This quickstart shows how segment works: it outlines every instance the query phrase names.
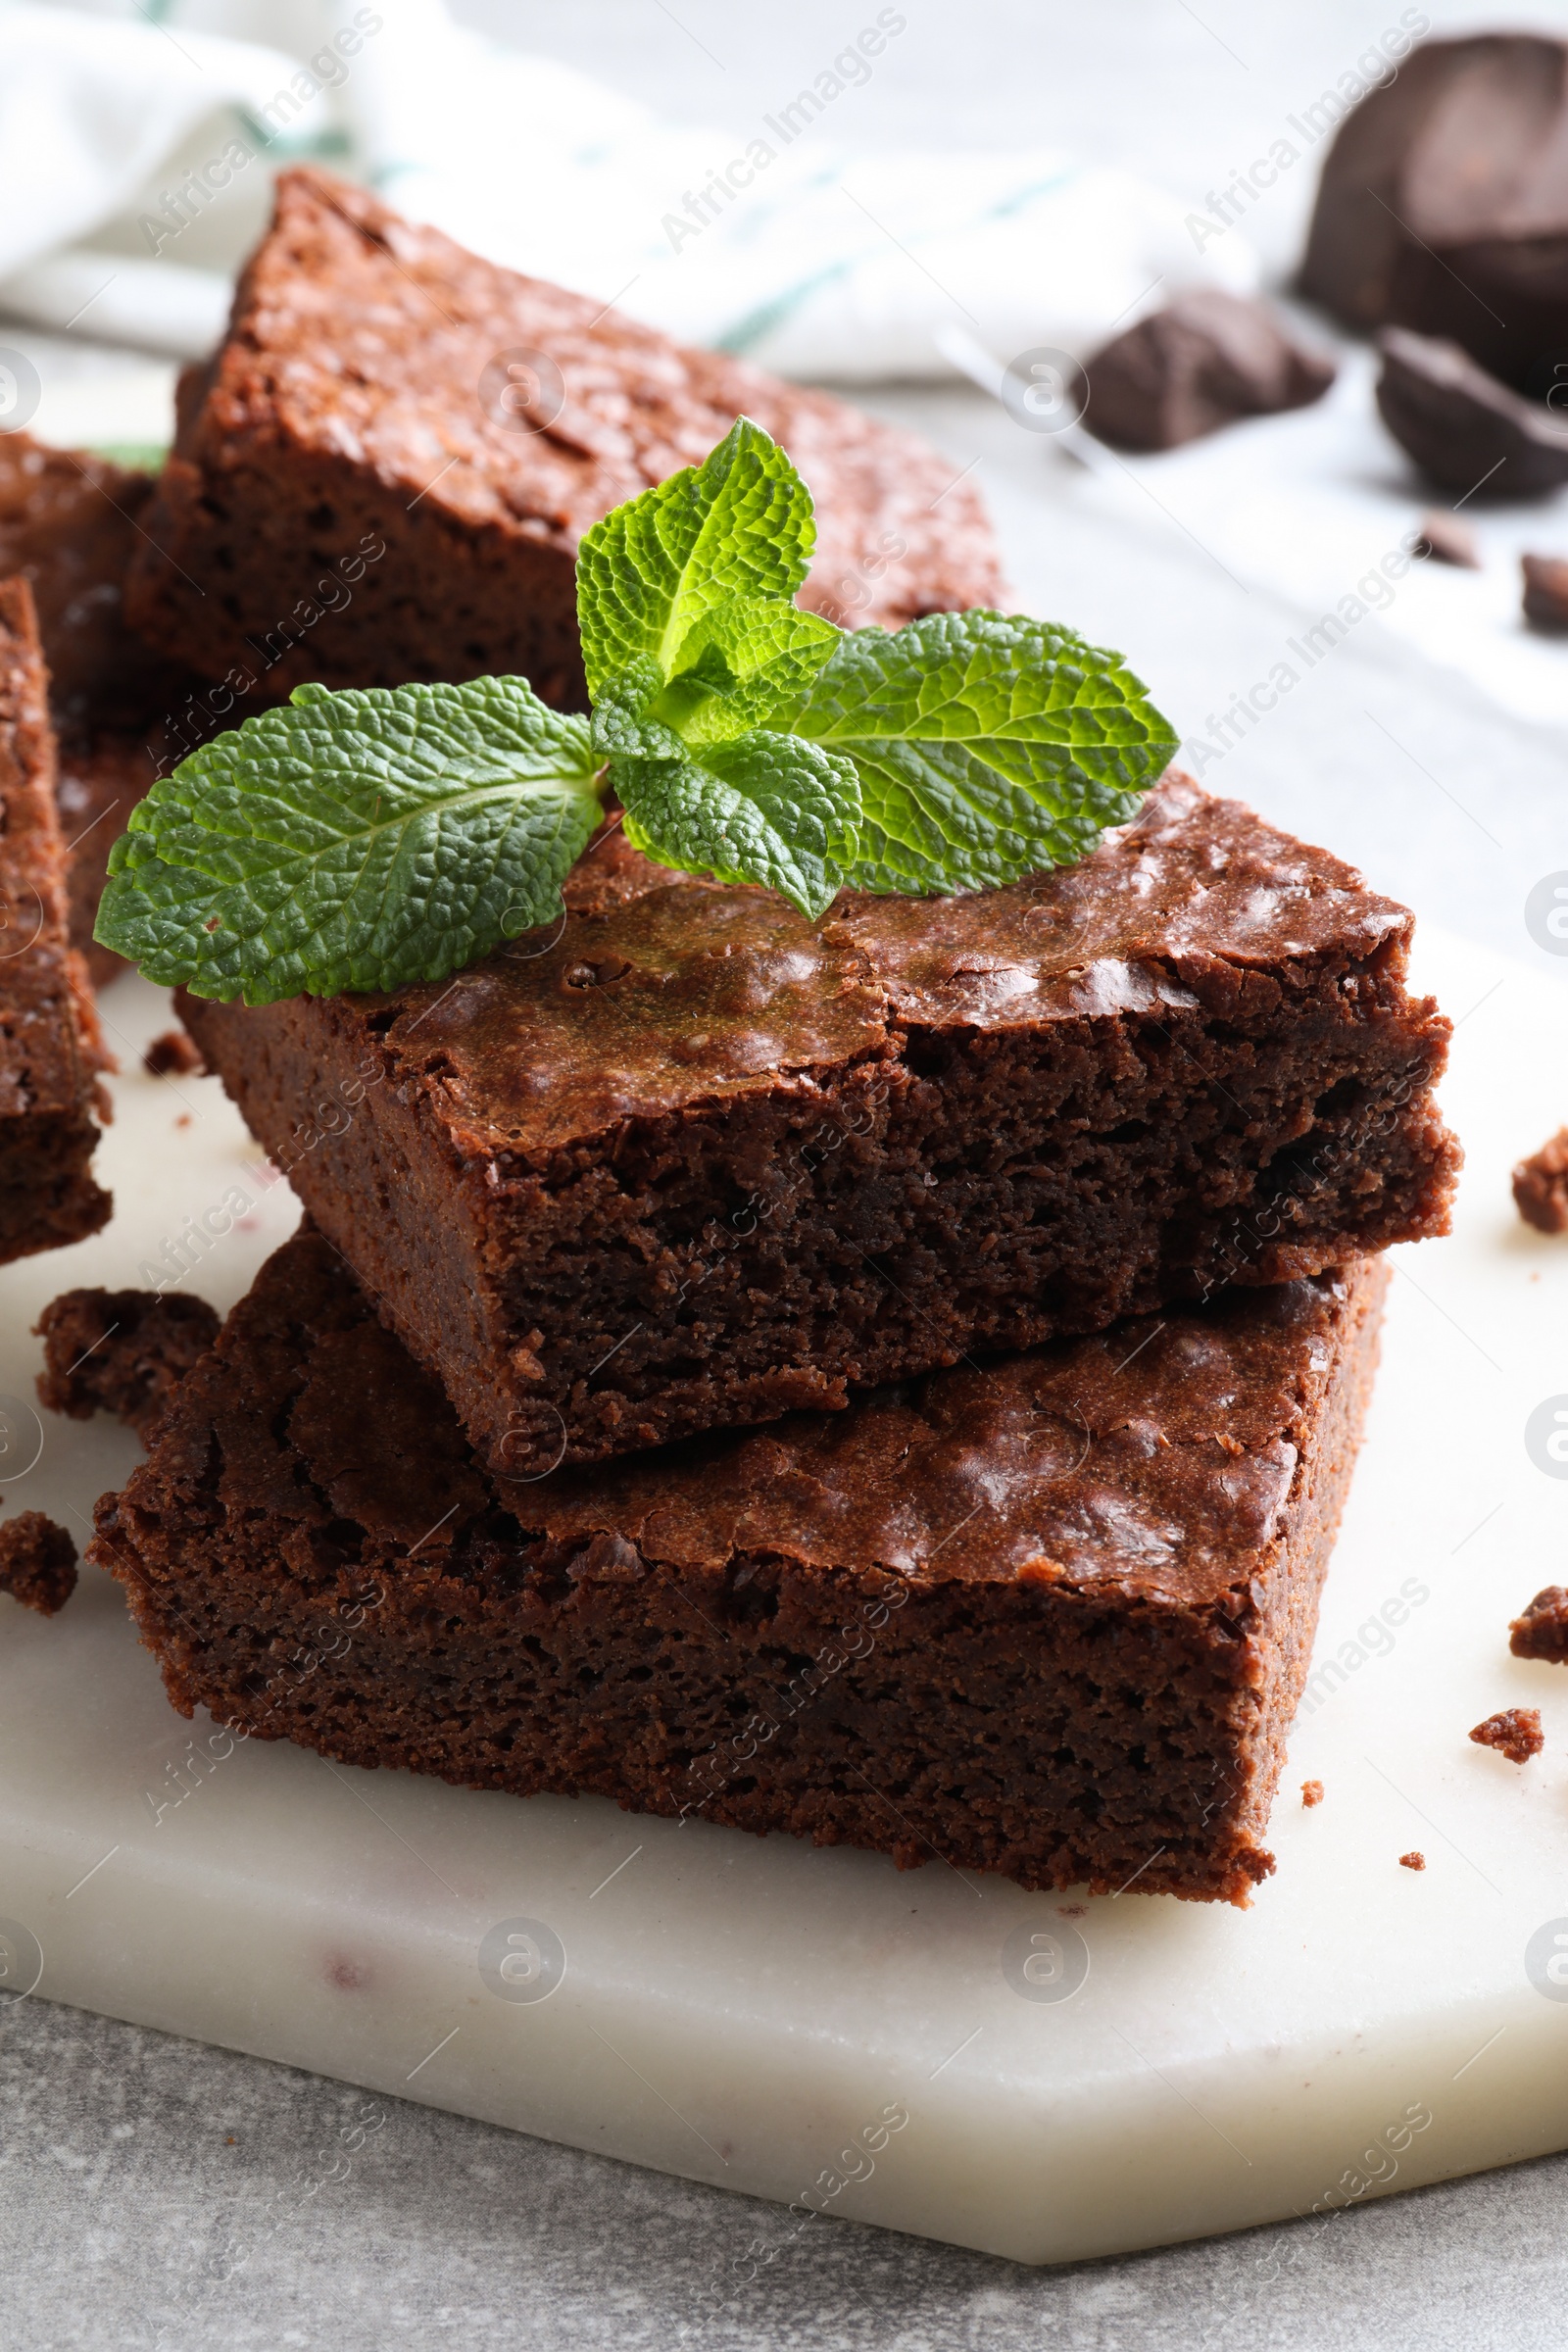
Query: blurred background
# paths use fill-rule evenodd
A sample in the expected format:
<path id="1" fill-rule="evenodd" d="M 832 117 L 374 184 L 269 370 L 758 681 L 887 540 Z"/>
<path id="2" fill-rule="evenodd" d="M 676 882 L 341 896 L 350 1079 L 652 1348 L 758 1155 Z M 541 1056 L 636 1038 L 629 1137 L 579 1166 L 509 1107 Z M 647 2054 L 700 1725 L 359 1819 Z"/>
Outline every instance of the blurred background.
<path id="1" fill-rule="evenodd" d="M 1372 344 L 1294 292 L 1334 119 L 1418 41 L 1493 27 L 1568 31 L 1568 10 L 1320 0 L 1311 9 L 1135 0 L 1092 11 L 1057 0 L 737 9 L 711 0 L 581 0 L 567 9 L 518 0 L 388 0 L 360 12 L 298 0 L 122 0 L 92 12 L 14 5 L 0 17 L 0 341 L 35 372 L 30 427 L 46 440 L 150 451 L 170 437 L 174 369 L 220 334 L 233 271 L 263 226 L 278 163 L 318 159 L 506 262 L 581 286 L 694 340 L 717 341 L 920 427 L 984 492 L 1022 606 L 1124 650 L 1175 721 L 1201 779 L 1349 856 L 1424 914 L 1529 958 L 1549 954 L 1524 923 L 1530 888 L 1559 864 L 1568 642 L 1525 621 L 1520 556 L 1568 557 L 1566 493 L 1468 502 L 1421 473 L 1378 416 Z M 1326 395 L 1159 451 L 1111 448 L 1079 425 L 1071 367 L 1194 284 L 1267 296 L 1285 332 L 1339 368 Z M 1479 565 L 1419 562 L 1309 664 L 1287 650 L 1439 509 L 1459 503 Z M 761 140 L 772 159 L 721 209 L 711 179 Z M 332 25 L 361 24 L 354 57 L 294 82 Z M 191 169 L 236 151 L 252 160 L 192 199 Z M 1285 661 L 1296 686 L 1225 721 Z"/>

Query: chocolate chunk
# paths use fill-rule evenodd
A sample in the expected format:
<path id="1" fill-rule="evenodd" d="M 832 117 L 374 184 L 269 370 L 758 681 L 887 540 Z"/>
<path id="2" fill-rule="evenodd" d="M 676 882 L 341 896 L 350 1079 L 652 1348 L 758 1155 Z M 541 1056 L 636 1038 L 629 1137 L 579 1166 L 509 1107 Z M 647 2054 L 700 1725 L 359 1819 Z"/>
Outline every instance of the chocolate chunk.
<path id="1" fill-rule="evenodd" d="M 1568 45 L 1543 36 L 1507 33 L 1425 43 L 1342 122 L 1324 167 L 1301 275 L 1301 289 L 1351 326 L 1397 324 L 1454 340 L 1506 384 L 1544 396 L 1560 378 L 1553 371 L 1568 356 L 1568 179 L 1560 163 L 1568 133 Z M 1345 111 L 1332 90 L 1302 112 L 1313 121 Z"/>
<path id="2" fill-rule="evenodd" d="M 1420 560 L 1429 559 L 1458 567 L 1482 568 L 1482 561 L 1474 532 L 1455 516 L 1441 510 L 1429 510 L 1421 518 L 1418 538 L 1411 552 Z"/>
<path id="3" fill-rule="evenodd" d="M 38 1379 L 38 1396 L 46 1409 L 86 1420 L 99 1408 L 114 1412 L 146 1440 L 182 1377 L 212 1345 L 219 1328 L 219 1316 L 207 1301 L 192 1295 L 79 1289 L 55 1298 L 34 1329 L 45 1341 L 45 1369 Z"/>
<path id="4" fill-rule="evenodd" d="M 1512 1708 L 1494 1714 L 1476 1726 L 1468 1735 L 1471 1741 L 1494 1749 L 1521 1766 L 1543 1750 L 1544 1742 L 1539 1710 Z"/>
<path id="5" fill-rule="evenodd" d="M 1384 365 L 1376 394 L 1379 410 L 1394 436 L 1422 468 L 1437 481 L 1470 495 L 1483 490 L 1488 498 L 1535 496 L 1568 481 L 1568 418 L 1515 393 L 1480 367 L 1456 344 L 1389 327 L 1378 337 Z"/>
<path id="6" fill-rule="evenodd" d="M 1337 373 L 1333 361 L 1297 343 L 1270 308 L 1218 291 L 1197 290 L 1184 294 L 1108 342 L 1087 364 L 1090 393 L 1085 421 L 1101 440 L 1130 450 L 1149 451 L 1177 447 L 1246 416 L 1288 410 L 1310 404 L 1325 393 Z"/>
<path id="7" fill-rule="evenodd" d="M 1538 629 L 1550 633 L 1568 632 L 1568 560 L 1526 554 L 1521 559 L 1524 586 L 1522 603 L 1525 617 Z"/>
<path id="8" fill-rule="evenodd" d="M 1568 1591 L 1560 1586 L 1549 1586 L 1538 1593 L 1520 1617 L 1512 1622 L 1510 1629 L 1510 1648 L 1513 1654 L 1543 1662 L 1568 1662 Z"/>
<path id="9" fill-rule="evenodd" d="M 202 1074 L 205 1068 L 199 1050 L 182 1029 L 174 1029 L 164 1033 L 152 1041 L 142 1057 L 142 1068 L 151 1076 Z"/>
<path id="10" fill-rule="evenodd" d="M 1559 1234 L 1568 1231 L 1568 1128 L 1562 1129 L 1534 1154 L 1517 1164 L 1512 1175 L 1513 1196 L 1521 1217 L 1528 1224 L 1544 1233 Z M 1558 566 L 1567 573 L 1568 566 Z"/>
<path id="11" fill-rule="evenodd" d="M 26 1511 L 0 1525 L 0 1590 L 47 1617 L 61 1610 L 75 1588 L 77 1552 L 70 1533 L 39 1511 Z"/>
<path id="12" fill-rule="evenodd" d="M 1419 1872 L 1424 1871 L 1427 1867 L 1424 1854 L 1418 1850 L 1413 1849 L 1399 1856 L 1400 1866 L 1412 1871 Z"/>

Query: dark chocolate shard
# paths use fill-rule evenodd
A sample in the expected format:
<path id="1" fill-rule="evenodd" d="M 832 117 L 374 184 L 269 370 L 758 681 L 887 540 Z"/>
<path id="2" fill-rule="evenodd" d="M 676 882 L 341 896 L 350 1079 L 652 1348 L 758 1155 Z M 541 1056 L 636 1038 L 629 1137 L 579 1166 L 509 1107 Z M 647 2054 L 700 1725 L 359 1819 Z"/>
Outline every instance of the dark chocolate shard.
<path id="1" fill-rule="evenodd" d="M 1568 1231 L 1568 1128 L 1564 1128 L 1512 1170 L 1512 1190 L 1519 1214 L 1526 1223 L 1542 1232 L 1554 1235 Z M 1568 573 L 1568 566 L 1559 565 L 1555 568 Z M 1541 560 L 1526 558 L 1527 565 Z"/>
<path id="2" fill-rule="evenodd" d="M 1174 448 L 1247 416 L 1285 411 L 1310 404 L 1325 393 L 1337 373 L 1333 361 L 1297 343 L 1272 308 L 1214 290 L 1188 291 L 1109 341 L 1087 364 L 1090 393 L 1085 422 L 1103 441 L 1132 451 Z"/>
<path id="3" fill-rule="evenodd" d="M 1487 372 L 1456 344 L 1390 326 L 1378 337 L 1384 367 L 1377 390 L 1378 408 L 1395 438 L 1429 475 L 1448 488 L 1490 499 L 1533 497 L 1568 481 L 1568 420 L 1543 403 L 1529 401 Z"/>
<path id="4" fill-rule="evenodd" d="M 1526 553 L 1521 559 L 1523 581 L 1523 610 L 1526 619 L 1536 628 L 1548 633 L 1568 633 L 1568 561 Z"/>
<path id="5" fill-rule="evenodd" d="M 1300 280 L 1301 290 L 1352 327 L 1397 324 L 1455 341 L 1505 383 L 1541 397 L 1568 376 L 1568 44 L 1543 35 L 1503 33 L 1423 44 L 1342 121 L 1324 167 Z M 1327 91 L 1303 116 L 1312 122 L 1345 108 Z"/>

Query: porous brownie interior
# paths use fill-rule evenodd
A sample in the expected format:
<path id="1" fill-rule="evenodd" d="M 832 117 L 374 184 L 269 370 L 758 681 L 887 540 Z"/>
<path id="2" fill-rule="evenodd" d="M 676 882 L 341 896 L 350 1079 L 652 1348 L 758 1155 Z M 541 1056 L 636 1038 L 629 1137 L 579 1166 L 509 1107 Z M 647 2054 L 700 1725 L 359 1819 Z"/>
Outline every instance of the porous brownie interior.
<path id="1" fill-rule="evenodd" d="M 633 1808 L 889 1850 L 906 1866 L 933 1856 L 1042 1887 L 1082 1882 L 1240 1900 L 1272 1864 L 1259 1839 L 1310 1643 L 1317 1593 L 1359 1433 L 1385 1276 L 1377 1267 L 1253 1294 L 979 1372 L 945 1373 L 834 1416 L 814 1415 L 530 1485 L 486 1477 L 439 1391 L 377 1321 L 333 1250 L 308 1231 L 277 1254 L 178 1395 L 149 1463 L 100 1508 L 99 1558 L 124 1581 L 175 1705 L 361 1764 L 405 1765 L 466 1786 L 603 1792 Z"/>
<path id="2" fill-rule="evenodd" d="M 435 1371 L 497 1468 L 535 1471 L 816 1405 L 962 1357 L 1019 1348 L 1232 1284 L 1275 1284 L 1444 1227 L 1458 1154 L 1431 1098 L 1448 1025 L 1403 987 L 1409 918 L 1335 863 L 1176 778 L 1154 795 L 1140 825 L 1079 866 L 1004 891 L 939 903 L 843 898 L 814 931 L 767 895 L 672 878 L 619 845 L 586 858 L 571 879 L 564 926 L 428 990 L 251 1010 L 185 1001 L 186 1019 L 258 1134 L 411 1349 Z"/>

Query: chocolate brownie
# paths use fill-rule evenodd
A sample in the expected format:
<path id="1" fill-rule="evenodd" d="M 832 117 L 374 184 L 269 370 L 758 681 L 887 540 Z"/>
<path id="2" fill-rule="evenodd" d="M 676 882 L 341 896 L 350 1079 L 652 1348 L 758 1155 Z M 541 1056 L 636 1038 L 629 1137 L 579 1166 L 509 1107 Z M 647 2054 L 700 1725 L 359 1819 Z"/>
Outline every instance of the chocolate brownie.
<path id="1" fill-rule="evenodd" d="M 1359 1438 L 1387 1275 L 1379 1264 L 1225 1298 L 976 1371 L 960 1368 L 875 1395 L 840 1416 L 810 1414 L 530 1484 L 488 1477 L 440 1391 L 378 1321 L 335 1251 L 308 1228 L 275 1254 L 177 1395 L 148 1461 L 100 1505 L 92 1557 L 122 1580 L 173 1703 L 262 1738 L 289 1738 L 343 1761 L 424 1771 L 465 1787 L 603 1793 L 633 1809 L 870 1847 L 907 1866 L 934 1856 L 1043 1889 L 1081 1883 L 1241 1902 L 1274 1864 L 1261 1842 L 1312 1641 L 1319 1592 Z"/>
<path id="2" fill-rule="evenodd" d="M 39 1398 L 46 1409 L 84 1421 L 102 1408 L 119 1416 L 145 1438 L 156 1425 L 179 1382 L 215 1342 L 220 1325 L 216 1309 L 193 1294 L 85 1288 L 67 1292 L 50 1302 L 34 1330 L 44 1341 L 45 1368 L 36 1381 Z"/>
<path id="3" fill-rule="evenodd" d="M 1445 1058 L 1448 1022 L 1403 987 L 1411 918 L 1336 860 L 1173 775 L 1090 859 L 1001 890 L 932 902 L 844 895 L 814 930 L 773 894 L 671 876 L 608 832 L 568 877 L 564 922 L 435 986 L 254 1008 L 181 998 L 182 1016 L 259 1138 L 412 1351 L 434 1371 L 494 1466 L 523 1474 L 806 1408 L 844 1406 L 852 1390 L 1107 1324 L 1226 1282 L 1278 1283 L 1445 1227 L 1458 1154 L 1428 1091 Z"/>
<path id="4" fill-rule="evenodd" d="M 1539 1592 L 1521 1615 L 1510 1626 L 1510 1649 L 1515 1655 L 1544 1662 L 1568 1662 L 1568 1591 L 1559 1586 L 1550 1586 Z"/>
<path id="5" fill-rule="evenodd" d="M 1516 1165 L 1511 1175 L 1512 1192 L 1520 1217 L 1540 1232 L 1556 1235 L 1568 1231 L 1568 1128 L 1561 1129 L 1533 1154 Z"/>
<path id="6" fill-rule="evenodd" d="M 744 412 L 786 447 L 817 501 L 818 554 L 801 602 L 840 622 L 896 625 L 921 612 L 1004 602 L 996 549 L 975 490 L 918 438 L 721 355 L 684 348 L 604 305 L 475 258 L 435 229 L 408 224 L 367 193 L 313 170 L 280 175 L 273 223 L 242 276 L 225 344 L 180 398 L 180 424 L 131 573 L 129 612 L 148 638 L 208 675 L 265 679 L 274 695 L 307 678 L 346 687 L 520 672 L 549 701 L 578 706 L 584 692 L 575 617 L 575 554 L 584 532 L 609 510 L 706 455 Z"/>
<path id="7" fill-rule="evenodd" d="M 0 1262 L 79 1240 L 105 1223 L 113 1204 L 89 1172 L 99 1131 L 92 1116 L 96 1080 L 104 1055 L 82 959 L 69 945 L 63 849 L 55 798 L 56 765 L 32 593 L 24 578 L 0 581 Z"/>
<path id="8" fill-rule="evenodd" d="M 36 1510 L 24 1512 L 0 1524 L 0 1591 L 47 1617 L 58 1613 L 74 1591 L 77 1580 L 77 1551 L 69 1531 Z"/>
<path id="9" fill-rule="evenodd" d="M 48 449 L 20 432 L 0 437 L 0 577 L 21 572 L 32 586 L 49 678 L 51 711 L 59 748 L 57 798 L 69 859 L 67 877 L 72 944 L 85 956 L 92 978 L 101 986 L 123 967 L 121 958 L 91 940 L 111 845 L 158 771 L 166 715 L 181 706 L 190 685 L 178 668 L 149 651 L 126 626 L 122 609 L 124 577 L 154 486 L 150 475 L 128 471 L 87 452 Z"/>

